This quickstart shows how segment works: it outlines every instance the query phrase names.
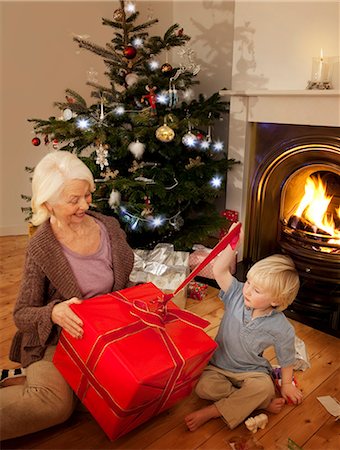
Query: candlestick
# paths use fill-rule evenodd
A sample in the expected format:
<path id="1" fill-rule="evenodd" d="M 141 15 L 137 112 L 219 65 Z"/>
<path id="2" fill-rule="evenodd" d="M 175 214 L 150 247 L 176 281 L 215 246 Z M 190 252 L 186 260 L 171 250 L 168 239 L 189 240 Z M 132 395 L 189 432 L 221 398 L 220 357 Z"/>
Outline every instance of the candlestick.
<path id="1" fill-rule="evenodd" d="M 330 59 L 324 57 L 323 49 L 321 48 L 319 57 L 313 57 L 312 64 L 312 74 L 311 81 L 308 82 L 307 89 L 331 89 L 330 76 Z"/>

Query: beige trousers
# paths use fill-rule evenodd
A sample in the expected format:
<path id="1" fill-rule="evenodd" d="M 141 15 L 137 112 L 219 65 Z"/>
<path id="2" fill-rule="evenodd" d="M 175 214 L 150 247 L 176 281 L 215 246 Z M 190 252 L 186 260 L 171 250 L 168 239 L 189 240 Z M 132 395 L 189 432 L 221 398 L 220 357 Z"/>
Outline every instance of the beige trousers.
<path id="1" fill-rule="evenodd" d="M 53 356 L 56 346 L 51 346 L 47 350 L 43 359 L 30 365 L 26 370 L 26 382 L 21 385 L 16 385 L 0 388 L 0 439 L 3 440 L 21 436 L 44 429 L 63 422 L 69 418 L 73 411 L 76 405 L 76 399 L 72 390 L 59 372 L 52 363 Z"/>
<path id="2" fill-rule="evenodd" d="M 231 429 L 233 429 L 247 418 L 254 410 L 266 408 L 275 396 L 275 390 L 273 382 L 269 375 L 261 372 L 254 372 L 238 373 L 232 372 L 218 368 L 212 365 L 208 365 L 202 374 L 196 386 L 196 392 L 199 397 L 209 400 L 213 400 L 215 405 L 223 418 Z"/>

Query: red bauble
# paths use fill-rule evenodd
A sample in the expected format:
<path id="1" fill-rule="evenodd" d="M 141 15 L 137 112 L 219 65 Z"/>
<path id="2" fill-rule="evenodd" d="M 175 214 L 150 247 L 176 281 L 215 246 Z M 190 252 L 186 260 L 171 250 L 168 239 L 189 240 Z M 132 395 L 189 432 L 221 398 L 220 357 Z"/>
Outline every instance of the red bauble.
<path id="1" fill-rule="evenodd" d="M 39 146 L 41 142 L 41 141 L 38 137 L 34 137 L 32 140 L 32 144 L 35 146 Z"/>
<path id="2" fill-rule="evenodd" d="M 137 51 L 136 48 L 131 45 L 129 45 L 125 47 L 123 51 L 124 56 L 128 59 L 133 59 L 136 55 Z"/>

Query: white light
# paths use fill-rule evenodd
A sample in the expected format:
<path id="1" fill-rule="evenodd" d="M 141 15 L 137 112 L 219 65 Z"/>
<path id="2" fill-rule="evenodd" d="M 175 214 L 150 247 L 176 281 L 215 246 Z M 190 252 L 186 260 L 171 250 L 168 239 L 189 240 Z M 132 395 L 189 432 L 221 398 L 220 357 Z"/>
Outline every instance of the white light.
<path id="1" fill-rule="evenodd" d="M 137 218 L 137 220 L 132 224 L 131 229 L 134 230 L 137 228 L 139 220 L 139 218 Z"/>
<path id="2" fill-rule="evenodd" d="M 213 149 L 217 152 L 222 151 L 224 147 L 224 144 L 220 141 L 216 141 L 213 145 Z"/>
<path id="3" fill-rule="evenodd" d="M 210 183 L 212 187 L 216 188 L 220 188 L 222 184 L 222 177 L 220 176 L 215 176 L 211 179 Z"/>
<path id="4" fill-rule="evenodd" d="M 155 70 L 159 68 L 160 65 L 158 61 L 156 60 L 152 60 L 149 62 L 149 66 L 151 70 Z"/>
<path id="5" fill-rule="evenodd" d="M 188 132 L 183 138 L 182 140 L 183 144 L 187 146 L 188 147 L 193 147 L 195 146 L 197 142 L 197 138 L 192 133 Z"/>
<path id="6" fill-rule="evenodd" d="M 159 216 L 157 217 L 152 220 L 152 224 L 154 227 L 158 227 L 162 225 L 164 221 L 165 220 L 161 217 Z"/>
<path id="7" fill-rule="evenodd" d="M 77 126 L 81 129 L 85 129 L 89 128 L 90 124 L 89 120 L 84 118 L 81 118 L 77 120 Z"/>
<path id="8" fill-rule="evenodd" d="M 133 46 L 137 48 L 139 48 L 143 46 L 143 41 L 142 39 L 137 37 L 138 38 L 135 38 L 132 42 Z"/>
<path id="9" fill-rule="evenodd" d="M 116 114 L 117 115 L 123 115 L 125 111 L 125 108 L 122 106 L 117 106 L 114 110 L 114 111 Z"/>
<path id="10" fill-rule="evenodd" d="M 124 207 L 120 207 L 120 209 L 124 215 L 126 212 L 126 208 Z"/>
<path id="11" fill-rule="evenodd" d="M 130 13 L 134 13 L 136 10 L 136 8 L 134 4 L 130 2 L 126 5 L 125 10 L 126 12 Z"/>
<path id="12" fill-rule="evenodd" d="M 201 149 L 206 150 L 209 148 L 210 144 L 210 142 L 206 140 L 203 140 L 200 144 Z"/>
<path id="13" fill-rule="evenodd" d="M 156 98 L 157 102 L 164 105 L 168 103 L 169 99 L 169 97 L 164 91 L 163 93 L 157 94 Z"/>

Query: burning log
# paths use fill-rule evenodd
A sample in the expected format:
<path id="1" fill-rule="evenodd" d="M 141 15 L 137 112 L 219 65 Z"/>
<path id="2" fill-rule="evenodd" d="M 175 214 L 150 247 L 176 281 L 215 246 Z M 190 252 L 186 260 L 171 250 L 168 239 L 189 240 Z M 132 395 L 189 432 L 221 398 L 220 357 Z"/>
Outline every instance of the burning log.
<path id="1" fill-rule="evenodd" d="M 288 221 L 288 227 L 292 228 L 292 229 L 320 235 L 332 237 L 332 235 L 324 230 L 321 229 L 316 226 L 306 219 L 295 215 L 291 215 Z"/>

